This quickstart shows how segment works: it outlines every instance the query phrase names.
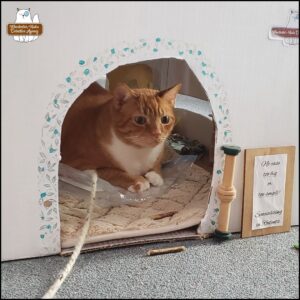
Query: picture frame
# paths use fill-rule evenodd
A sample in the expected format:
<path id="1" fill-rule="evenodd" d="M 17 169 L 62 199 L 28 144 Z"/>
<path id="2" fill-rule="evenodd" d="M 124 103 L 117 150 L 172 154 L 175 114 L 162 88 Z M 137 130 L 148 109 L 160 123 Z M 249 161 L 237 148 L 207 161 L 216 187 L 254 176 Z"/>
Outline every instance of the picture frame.
<path id="1" fill-rule="evenodd" d="M 295 152 L 295 146 L 286 146 L 282 147 L 245 149 L 244 173 L 244 194 L 242 214 L 242 238 L 265 235 L 275 233 L 286 232 L 290 230 L 291 224 L 292 200 L 294 168 Z"/>

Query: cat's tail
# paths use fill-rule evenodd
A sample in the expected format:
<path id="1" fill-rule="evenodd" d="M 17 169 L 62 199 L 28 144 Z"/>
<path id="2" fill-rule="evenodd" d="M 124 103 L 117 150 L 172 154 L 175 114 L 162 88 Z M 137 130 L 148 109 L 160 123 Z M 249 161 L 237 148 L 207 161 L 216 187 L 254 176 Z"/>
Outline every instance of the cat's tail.
<path id="1" fill-rule="evenodd" d="M 32 23 L 40 23 L 39 20 L 39 18 L 37 14 L 35 14 L 32 20 Z M 31 39 L 33 41 L 37 39 L 39 37 L 37 36 L 32 36 Z"/>

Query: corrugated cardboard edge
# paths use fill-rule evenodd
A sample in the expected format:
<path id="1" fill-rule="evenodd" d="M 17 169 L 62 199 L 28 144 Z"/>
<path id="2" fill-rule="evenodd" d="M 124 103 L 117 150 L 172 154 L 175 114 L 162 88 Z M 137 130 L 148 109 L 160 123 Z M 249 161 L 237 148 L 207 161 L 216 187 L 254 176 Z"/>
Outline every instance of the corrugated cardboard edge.
<path id="1" fill-rule="evenodd" d="M 183 240 L 201 240 L 211 237 L 211 234 L 197 234 L 197 225 L 189 228 L 172 232 L 151 235 L 120 239 L 113 240 L 101 242 L 87 244 L 82 247 L 81 253 L 92 252 L 92 251 L 109 249 L 129 246 L 162 242 L 169 242 Z M 61 251 L 60 256 L 68 256 L 72 254 L 74 247 L 66 248 Z"/>

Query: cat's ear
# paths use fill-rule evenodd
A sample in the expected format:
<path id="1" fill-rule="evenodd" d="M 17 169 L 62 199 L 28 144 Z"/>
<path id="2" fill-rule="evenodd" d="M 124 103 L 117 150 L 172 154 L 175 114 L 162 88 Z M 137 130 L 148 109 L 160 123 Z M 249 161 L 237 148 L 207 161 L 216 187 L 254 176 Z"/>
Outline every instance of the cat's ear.
<path id="1" fill-rule="evenodd" d="M 131 95 L 131 90 L 125 83 L 121 83 L 119 84 L 118 84 L 113 93 L 114 97 L 114 107 L 119 110 L 123 106 L 126 101 Z"/>
<path id="2" fill-rule="evenodd" d="M 165 90 L 158 92 L 158 96 L 168 101 L 169 101 L 174 107 L 175 103 L 176 96 L 180 90 L 182 85 L 180 84 L 176 84 L 176 85 L 169 88 Z"/>

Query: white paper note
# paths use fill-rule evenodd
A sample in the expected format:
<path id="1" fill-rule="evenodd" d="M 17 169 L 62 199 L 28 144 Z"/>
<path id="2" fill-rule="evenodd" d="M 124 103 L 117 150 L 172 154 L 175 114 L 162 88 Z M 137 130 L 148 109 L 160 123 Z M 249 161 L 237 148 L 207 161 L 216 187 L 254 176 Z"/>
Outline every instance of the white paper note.
<path id="1" fill-rule="evenodd" d="M 253 196 L 252 230 L 284 225 L 283 224 L 285 189 L 286 171 L 287 159 L 287 154 L 281 154 L 275 155 L 256 156 L 254 166 Z"/>

